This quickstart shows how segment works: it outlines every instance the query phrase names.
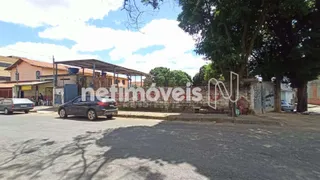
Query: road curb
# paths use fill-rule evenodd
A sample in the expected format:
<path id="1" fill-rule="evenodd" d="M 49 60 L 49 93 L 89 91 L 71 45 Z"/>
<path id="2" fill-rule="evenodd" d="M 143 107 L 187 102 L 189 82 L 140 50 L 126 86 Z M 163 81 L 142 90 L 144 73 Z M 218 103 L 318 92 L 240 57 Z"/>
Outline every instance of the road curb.
<path id="1" fill-rule="evenodd" d="M 282 126 L 286 125 L 284 123 L 279 121 L 265 120 L 240 120 L 238 119 L 234 120 L 230 118 L 217 118 L 197 117 L 181 117 L 177 116 L 177 117 L 166 116 L 162 117 L 156 116 L 136 115 L 118 114 L 118 115 L 114 117 L 132 118 L 151 119 L 165 120 L 170 121 L 187 121 L 202 122 L 206 122 L 225 123 L 244 124 L 272 125 L 278 126 Z"/>
<path id="2" fill-rule="evenodd" d="M 173 116 L 155 116 L 141 115 L 127 114 L 123 114 L 119 113 L 114 117 L 130 118 L 151 119 L 155 120 L 178 121 L 183 121 L 204 122 L 225 123 L 242 124 L 246 124 L 265 125 L 282 126 L 286 125 L 285 123 L 280 121 L 274 120 L 265 120 L 235 119 L 235 120 L 230 117 L 206 117 L 196 116 L 198 117 L 190 116 L 182 116 L 184 117 L 172 115 Z M 34 110 L 36 111 L 30 111 L 30 113 L 45 114 L 53 114 L 58 112 L 52 111 L 40 111 Z"/>

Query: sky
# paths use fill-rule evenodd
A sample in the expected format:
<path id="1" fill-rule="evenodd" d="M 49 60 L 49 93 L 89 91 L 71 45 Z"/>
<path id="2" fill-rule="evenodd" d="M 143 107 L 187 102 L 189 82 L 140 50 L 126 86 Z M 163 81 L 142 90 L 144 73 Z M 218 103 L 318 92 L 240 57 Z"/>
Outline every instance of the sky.
<path id="1" fill-rule="evenodd" d="M 182 70 L 193 76 L 198 72 L 200 67 L 205 64 L 203 58 L 194 52 L 195 42 L 191 36 L 178 27 L 177 15 L 182 11 L 179 6 L 173 1 L 169 0 L 162 4 L 159 10 L 155 11 L 142 5 L 137 5 L 145 12 L 139 19 L 139 30 L 133 26 L 128 26 L 129 21 L 127 12 L 122 10 L 123 4 L 123 0 L 12 0 L 8 1 L 0 1 L 0 55 L 8 56 L 10 55 L 19 56 L 41 61 L 52 62 L 52 56 L 54 56 L 56 61 L 92 58 L 138 70 L 148 73 L 153 68 L 162 66 L 167 67 L 173 70 Z"/>

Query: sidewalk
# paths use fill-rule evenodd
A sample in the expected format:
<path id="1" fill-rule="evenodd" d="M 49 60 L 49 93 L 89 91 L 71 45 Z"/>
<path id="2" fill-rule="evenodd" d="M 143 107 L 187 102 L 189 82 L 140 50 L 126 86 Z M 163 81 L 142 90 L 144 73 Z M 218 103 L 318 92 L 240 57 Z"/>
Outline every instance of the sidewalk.
<path id="1" fill-rule="evenodd" d="M 57 108 L 56 108 L 52 106 L 35 106 L 34 109 L 33 109 L 29 112 L 34 113 L 38 113 L 36 112 L 41 113 L 50 113 L 57 112 Z"/>
<path id="2" fill-rule="evenodd" d="M 137 118 L 152 119 L 157 119 L 173 121 L 202 121 L 202 122 L 206 121 L 220 123 L 226 123 L 247 124 L 255 124 L 274 125 L 283 126 L 284 122 L 269 118 L 251 115 L 245 115 L 234 118 L 230 117 L 225 114 L 209 114 L 187 113 L 170 113 L 148 112 L 126 111 L 119 111 L 117 117 Z"/>
<path id="3" fill-rule="evenodd" d="M 233 118 L 224 114 L 210 114 L 188 113 L 171 113 L 153 112 L 131 111 L 119 111 L 117 117 L 132 118 L 153 119 L 173 121 L 190 121 L 207 122 L 224 123 L 247 124 L 251 124 L 274 125 L 281 126 L 304 127 L 309 127 L 320 128 L 320 115 L 306 115 L 294 113 L 269 113 L 257 115 L 240 115 L 239 117 Z M 35 108 L 34 112 L 41 114 L 57 113 L 57 108 L 45 106 L 40 106 Z"/>

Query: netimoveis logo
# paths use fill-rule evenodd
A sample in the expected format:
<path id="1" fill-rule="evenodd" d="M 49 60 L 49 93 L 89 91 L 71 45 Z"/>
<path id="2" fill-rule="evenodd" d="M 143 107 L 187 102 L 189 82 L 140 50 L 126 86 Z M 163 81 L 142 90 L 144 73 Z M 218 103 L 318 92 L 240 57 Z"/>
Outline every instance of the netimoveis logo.
<path id="1" fill-rule="evenodd" d="M 224 83 L 214 78 L 211 78 L 208 82 L 208 102 L 208 106 L 214 109 L 218 108 L 217 107 L 217 101 L 211 102 L 210 99 L 211 92 L 212 86 L 213 84 L 214 90 L 214 97 L 217 97 L 218 89 L 219 87 L 219 92 L 221 93 L 223 98 L 229 100 L 234 103 L 238 101 L 239 97 L 239 76 L 238 74 L 231 71 L 230 74 L 230 85 L 229 90 L 230 88 L 230 93 L 228 93 L 228 91 Z M 236 94 L 235 99 L 232 99 L 233 89 L 233 77 L 237 78 L 236 79 L 236 90 L 235 88 Z"/>

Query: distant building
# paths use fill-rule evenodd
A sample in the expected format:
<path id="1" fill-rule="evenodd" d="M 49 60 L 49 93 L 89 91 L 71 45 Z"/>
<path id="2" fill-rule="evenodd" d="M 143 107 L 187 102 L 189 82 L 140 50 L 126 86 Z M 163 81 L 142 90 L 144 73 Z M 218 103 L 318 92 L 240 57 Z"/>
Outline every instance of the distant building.
<path id="1" fill-rule="evenodd" d="M 6 82 L 0 83 L 0 89 L 5 89 L 6 91 L 1 94 L 0 93 L 0 97 L 17 97 L 34 99 L 36 102 L 41 92 L 45 100 L 52 101 L 53 99 L 53 74 L 54 72 L 53 63 L 31 60 L 26 58 L 22 58 L 11 56 L 10 57 L 0 56 L 0 78 L 3 73 L 3 78 Z M 76 75 L 69 75 L 68 66 L 58 65 L 57 71 L 58 77 L 58 81 L 59 85 L 63 87 L 66 83 L 76 84 L 78 80 Z M 84 74 L 87 80 L 92 80 L 93 71 L 89 69 L 85 69 Z M 127 85 L 128 81 L 126 78 L 118 77 L 119 85 L 121 87 Z M 112 82 L 113 77 L 108 73 L 108 78 L 109 76 Z M 3 70 L 1 72 L 1 67 Z"/>
<path id="2" fill-rule="evenodd" d="M 309 104 L 320 105 L 320 80 L 318 79 L 319 80 L 310 81 L 308 84 L 308 102 Z"/>
<path id="3" fill-rule="evenodd" d="M 11 78 L 10 71 L 4 70 L 8 67 L 15 63 L 18 59 L 19 58 L 12 57 L 0 56 L 0 82 L 6 82 L 11 80 Z M 9 84 L 0 85 L 0 97 L 8 98 L 12 97 L 12 87 L 13 85 L 9 83 Z"/>
<path id="4" fill-rule="evenodd" d="M 294 89 L 290 87 L 290 84 L 286 84 L 282 83 L 281 86 L 281 100 L 283 100 L 289 103 L 295 104 L 294 103 L 296 95 Z"/>
<path id="5" fill-rule="evenodd" d="M 0 56 L 0 81 L 10 81 L 11 78 L 10 71 L 4 70 L 8 67 L 15 63 L 18 59 L 19 58 L 12 57 Z"/>

